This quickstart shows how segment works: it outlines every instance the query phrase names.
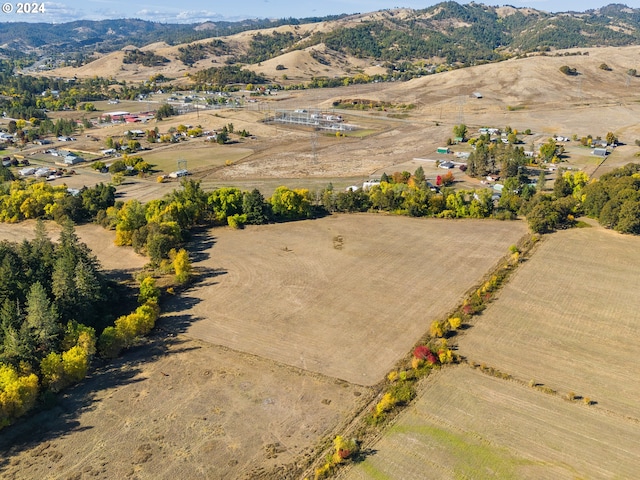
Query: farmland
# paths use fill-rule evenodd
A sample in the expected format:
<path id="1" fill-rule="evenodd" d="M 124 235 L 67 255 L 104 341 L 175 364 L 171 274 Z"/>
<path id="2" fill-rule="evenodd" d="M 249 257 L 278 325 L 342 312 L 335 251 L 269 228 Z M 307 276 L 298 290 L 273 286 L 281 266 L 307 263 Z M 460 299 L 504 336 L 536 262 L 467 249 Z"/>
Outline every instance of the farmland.
<path id="1" fill-rule="evenodd" d="M 612 416 L 580 402 L 569 402 L 556 396 L 551 396 L 514 381 L 507 381 L 483 374 L 466 366 L 461 365 L 443 370 L 428 378 L 422 388 L 420 396 L 384 434 L 382 438 L 374 447 L 375 453 L 340 477 L 350 480 L 427 478 L 440 479 L 463 478 L 483 479 L 502 478 L 535 479 L 615 478 L 634 478 L 640 459 L 636 446 L 640 440 L 637 423 L 617 415 Z"/>
<path id="2" fill-rule="evenodd" d="M 459 341 L 460 353 L 473 361 L 486 363 L 528 382 L 532 379 L 564 394 L 570 392 L 589 397 L 601 407 L 620 415 L 640 418 L 640 409 L 636 400 L 639 385 L 632 364 L 640 353 L 640 346 L 633 340 L 640 332 L 637 313 L 640 308 L 640 299 L 636 293 L 635 284 L 640 266 L 640 259 L 637 254 L 640 242 L 637 237 L 623 236 L 595 227 L 560 232 L 545 240 L 531 260 L 524 265 L 501 294 L 501 298 L 479 319 L 472 330 Z"/>
<path id="3" fill-rule="evenodd" d="M 197 232 L 191 253 L 201 278 L 188 290 L 166 302 L 155 335 L 144 345 L 127 354 L 114 364 L 101 366 L 89 378 L 58 401 L 58 406 L 4 431 L 2 475 L 7 478 L 33 478 L 52 473 L 59 477 L 94 475 L 112 478 L 138 474 L 145 478 L 172 478 L 176 475 L 216 478 L 296 478 L 295 472 L 316 454 L 319 443 L 345 424 L 373 398 L 373 386 L 428 328 L 428 319 L 445 313 L 455 301 L 484 275 L 527 230 L 523 222 L 422 220 L 382 215 L 339 215 L 316 220 L 251 227 L 244 230 L 216 229 Z M 96 251 L 107 269 L 141 266 L 132 251 L 112 246 L 113 234 L 91 225 L 78 228 L 78 235 Z M 3 226 L 4 237 L 30 237 L 29 223 Z M 370 350 L 382 336 L 390 340 L 381 348 Z"/>
<path id="4" fill-rule="evenodd" d="M 198 229 L 188 245 L 197 277 L 187 290 L 163 296 L 163 314 L 152 336 L 111 364 L 96 359 L 91 376 L 55 399 L 44 410 L 2 431 L 0 477 L 12 479 L 51 478 L 182 478 L 294 479 L 311 470 L 333 437 L 353 428 L 352 420 L 375 404 L 386 375 L 428 330 L 432 320 L 446 317 L 527 231 L 524 221 L 422 219 L 373 214 L 331 215 L 321 219 L 232 228 Z M 486 310 L 450 341 L 456 352 L 469 363 L 444 369 L 420 382 L 417 400 L 381 434 L 379 443 L 367 443 L 365 461 L 339 474 L 346 478 L 631 478 L 640 468 L 637 451 L 639 414 L 636 369 L 639 298 L 636 294 L 639 240 L 594 227 L 544 236 Z M 180 158 L 206 191 L 225 185 L 260 189 L 267 198 L 279 184 L 318 191 L 331 182 L 337 191 L 384 173 L 422 168 L 430 182 L 445 171 L 435 162 L 455 157 L 435 152 L 451 138 L 454 125 L 466 122 L 473 137 L 481 126 L 517 128 L 522 148 L 533 149 L 555 134 L 604 136 L 610 130 L 624 141 L 603 162 L 575 140 L 567 141 L 562 166 L 598 175 L 638 158 L 638 78 L 623 73 L 637 61 L 638 47 L 598 49 L 569 59 L 581 72 L 579 83 L 558 71 L 566 57 L 537 56 L 445 72 L 407 81 L 277 93 L 240 108 L 200 111 L 149 122 L 142 127 L 166 133 L 186 123 L 214 131 L 229 123 L 252 134 L 223 146 L 184 136 L 176 143 L 150 143 L 140 136 L 144 149 L 136 153 L 155 167 L 151 176 L 126 178 L 117 191 L 117 200 L 153 201 L 179 186 L 178 181 L 156 182 L 156 176 L 174 171 Z M 398 108 L 339 112 L 363 129 L 343 137 L 263 121 L 276 109 L 316 108 L 333 112 L 337 99 L 385 100 Z M 76 229 L 112 277 L 131 280 L 148 259 L 113 244 L 114 234 L 92 224 Z M 122 141 L 131 124 L 105 124 L 83 131 L 72 148 L 99 154 L 110 137 Z M 77 187 L 111 180 L 84 164 L 72 175 L 51 182 Z M 147 102 L 97 103 L 98 115 L 109 109 L 152 110 L 168 96 L 153 93 Z M 33 222 L 0 226 L 0 239 L 32 238 Z M 488 184 L 455 168 L 455 189 L 485 188 Z M 3 151 L 50 163 L 42 145 Z M 473 364 L 491 366 L 514 377 L 509 381 L 482 374 Z M 51 112 L 52 118 L 77 119 L 78 111 Z M 456 151 L 472 151 L 465 143 L 451 147 Z M 597 68 L 605 59 L 614 73 Z M 53 145 L 65 149 L 71 144 L 54 141 Z M 55 239 L 59 227 L 47 225 Z M 468 96 L 482 90 L 482 100 Z M 563 399 L 572 391 L 577 402 Z"/>
<path id="5" fill-rule="evenodd" d="M 638 267 L 638 238 L 618 235 L 597 227 L 560 232 L 544 239 L 530 259 L 524 263 L 490 306 L 458 340 L 458 352 L 469 364 L 445 369 L 424 381 L 419 398 L 385 433 L 375 447 L 376 453 L 344 476 L 350 479 L 385 478 L 412 478 L 419 473 L 430 478 L 542 478 L 632 478 L 640 463 L 637 450 L 639 413 L 636 399 L 639 385 L 634 365 L 639 352 L 636 340 L 640 327 L 635 313 L 640 306 L 635 290 Z M 490 366 L 513 377 L 507 380 L 483 374 L 472 366 Z"/>
<path id="6" fill-rule="evenodd" d="M 371 385 L 376 384 L 428 329 L 429 319 L 445 314 L 457 300 L 488 271 L 527 230 L 520 222 L 461 222 L 435 221 L 372 215 L 340 215 L 312 221 L 249 227 L 242 231 L 223 229 L 211 230 L 201 243 L 214 245 L 193 254 L 204 259 L 197 266 L 213 273 L 213 277 L 189 290 L 190 313 L 195 319 L 186 331 L 189 336 L 358 384 Z M 387 338 L 383 348 L 376 349 L 375 356 L 367 346 L 374 345 L 377 338 Z"/>

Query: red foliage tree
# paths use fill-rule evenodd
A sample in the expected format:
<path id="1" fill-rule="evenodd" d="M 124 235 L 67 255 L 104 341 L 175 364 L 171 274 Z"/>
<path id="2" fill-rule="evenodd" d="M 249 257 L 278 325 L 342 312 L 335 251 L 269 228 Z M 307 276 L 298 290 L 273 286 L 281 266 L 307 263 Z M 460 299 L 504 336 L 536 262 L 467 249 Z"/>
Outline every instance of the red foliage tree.
<path id="1" fill-rule="evenodd" d="M 423 345 L 420 345 L 415 348 L 413 353 L 414 357 L 415 357 L 421 360 L 426 360 L 429 353 L 431 353 L 428 347 Z"/>

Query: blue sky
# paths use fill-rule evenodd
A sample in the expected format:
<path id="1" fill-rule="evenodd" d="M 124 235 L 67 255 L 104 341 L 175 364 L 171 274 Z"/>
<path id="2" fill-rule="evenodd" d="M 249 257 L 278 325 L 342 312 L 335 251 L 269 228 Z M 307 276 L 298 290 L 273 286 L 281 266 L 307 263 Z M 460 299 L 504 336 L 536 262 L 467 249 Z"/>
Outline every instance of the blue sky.
<path id="1" fill-rule="evenodd" d="M 440 2 L 435 0 L 255 0 L 232 1 L 228 0 L 190 0 L 183 2 L 176 0 L 69 0 L 37 2 L 44 3 L 44 13 L 17 14 L 18 2 L 2 0 L 3 6 L 0 15 L 0 22 L 12 21 L 46 22 L 58 23 L 81 19 L 138 18 L 166 23 L 195 23 L 208 20 L 216 21 L 223 20 L 234 21 L 249 18 L 279 18 L 292 17 L 297 18 L 345 13 L 363 13 L 387 8 L 404 7 L 420 9 Z M 505 0 L 506 4 L 518 7 L 529 7 L 549 12 L 578 11 L 600 7 L 617 1 L 611 0 Z M 502 3 L 487 0 L 487 5 L 502 5 Z M 631 6 L 639 0 L 630 0 L 625 3 Z M 14 11 L 5 13 L 10 7 Z"/>

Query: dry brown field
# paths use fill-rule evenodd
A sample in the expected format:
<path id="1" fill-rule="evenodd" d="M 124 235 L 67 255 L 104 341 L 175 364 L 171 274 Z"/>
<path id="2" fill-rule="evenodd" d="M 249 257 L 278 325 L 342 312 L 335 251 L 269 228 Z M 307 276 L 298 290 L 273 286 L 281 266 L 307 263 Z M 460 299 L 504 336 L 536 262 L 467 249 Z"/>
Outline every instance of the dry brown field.
<path id="1" fill-rule="evenodd" d="M 316 444 L 371 395 L 367 389 L 313 374 L 181 336 L 165 333 L 157 333 L 146 345 L 128 353 L 114 363 L 99 368 L 81 384 L 61 397 L 56 406 L 10 428 L 3 429 L 0 439 L 0 477 L 7 480 L 60 479 L 233 479 L 244 480 L 297 478 L 286 472 L 313 455 Z M 169 319 L 179 319 L 185 312 L 168 313 Z"/>
<path id="2" fill-rule="evenodd" d="M 381 215 L 336 215 L 317 220 L 249 227 L 243 230 L 213 229 L 196 243 L 208 247 L 193 253 L 210 276 L 175 301 L 190 303 L 189 313 L 194 319 L 186 329 L 191 337 L 361 385 L 372 385 L 378 382 L 427 330 L 431 319 L 445 314 L 527 231 L 522 222 L 425 220 Z"/>
<path id="3" fill-rule="evenodd" d="M 637 313 L 640 309 L 640 297 L 637 293 L 637 281 L 640 268 L 640 238 L 620 235 L 596 226 L 590 228 L 559 232 L 545 238 L 531 259 L 522 265 L 498 298 L 459 341 L 459 353 L 472 361 L 485 363 L 528 382 L 532 379 L 563 394 L 570 392 L 590 398 L 600 407 L 617 415 L 640 419 L 640 406 L 637 401 L 640 385 L 635 360 L 640 354 L 640 346 L 635 340 L 640 333 Z"/>
<path id="4" fill-rule="evenodd" d="M 601 479 L 610 478 L 635 478 L 640 465 L 639 435 L 640 413 L 637 400 L 640 384 L 635 366 L 640 350 L 635 340 L 640 332 L 637 316 L 640 301 L 636 291 L 640 238 L 620 235 L 597 226 L 558 232 L 543 238 L 531 257 L 522 264 L 494 301 L 456 341 L 458 353 L 469 363 L 451 368 L 446 368 L 422 381 L 419 397 L 382 435 L 382 439 L 370 447 L 375 451 L 366 460 L 341 477 L 350 479 L 461 478 Z M 510 381 L 485 374 L 472 365 L 492 367 L 512 377 Z M 576 400 L 568 401 L 570 393 Z"/>
<path id="5" fill-rule="evenodd" d="M 430 317 L 444 314 L 527 231 L 523 222 L 445 221 L 376 215 L 339 215 L 316 220 L 247 228 L 239 232 L 224 227 L 197 233 L 192 253 L 200 278 L 190 289 L 163 304 L 163 314 L 152 338 L 110 365 L 99 364 L 90 377 L 58 399 L 57 405 L 2 431 L 0 473 L 3 478 L 195 478 L 274 479 L 299 478 L 309 460 L 317 458 L 318 449 L 371 401 L 375 392 L 372 388 L 427 330 Z M 145 261 L 129 250 L 113 246 L 113 234 L 93 225 L 78 227 L 78 236 L 94 249 L 106 269 L 140 268 Z M 32 237 L 33 221 L 2 226 L 2 235 L 13 240 Z M 57 226 L 48 223 L 48 228 L 55 239 Z"/>
<path id="6" fill-rule="evenodd" d="M 502 380 L 482 373 L 467 366 L 459 365 L 441 370 L 426 379 L 416 400 L 401 415 L 373 447 L 374 453 L 348 471 L 341 472 L 338 478 L 351 480 L 466 479 L 480 480 L 487 479 L 573 480 L 578 479 L 636 479 L 640 461 L 638 423 L 584 404 L 580 401 L 572 402 L 539 391 L 519 382 Z"/>

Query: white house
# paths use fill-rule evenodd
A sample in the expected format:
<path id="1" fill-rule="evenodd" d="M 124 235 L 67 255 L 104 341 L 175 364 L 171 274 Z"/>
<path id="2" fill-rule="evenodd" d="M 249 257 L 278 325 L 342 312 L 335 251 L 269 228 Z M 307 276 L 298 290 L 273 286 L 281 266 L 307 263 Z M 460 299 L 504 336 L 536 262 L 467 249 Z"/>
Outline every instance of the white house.
<path id="1" fill-rule="evenodd" d="M 378 185 L 381 183 L 380 180 L 371 179 L 364 182 L 363 183 L 362 188 L 363 190 L 367 190 L 374 186 L 374 185 Z"/>
<path id="2" fill-rule="evenodd" d="M 26 176 L 33 175 L 36 171 L 36 169 L 32 167 L 28 167 L 21 169 L 18 173 L 22 176 Z"/>

